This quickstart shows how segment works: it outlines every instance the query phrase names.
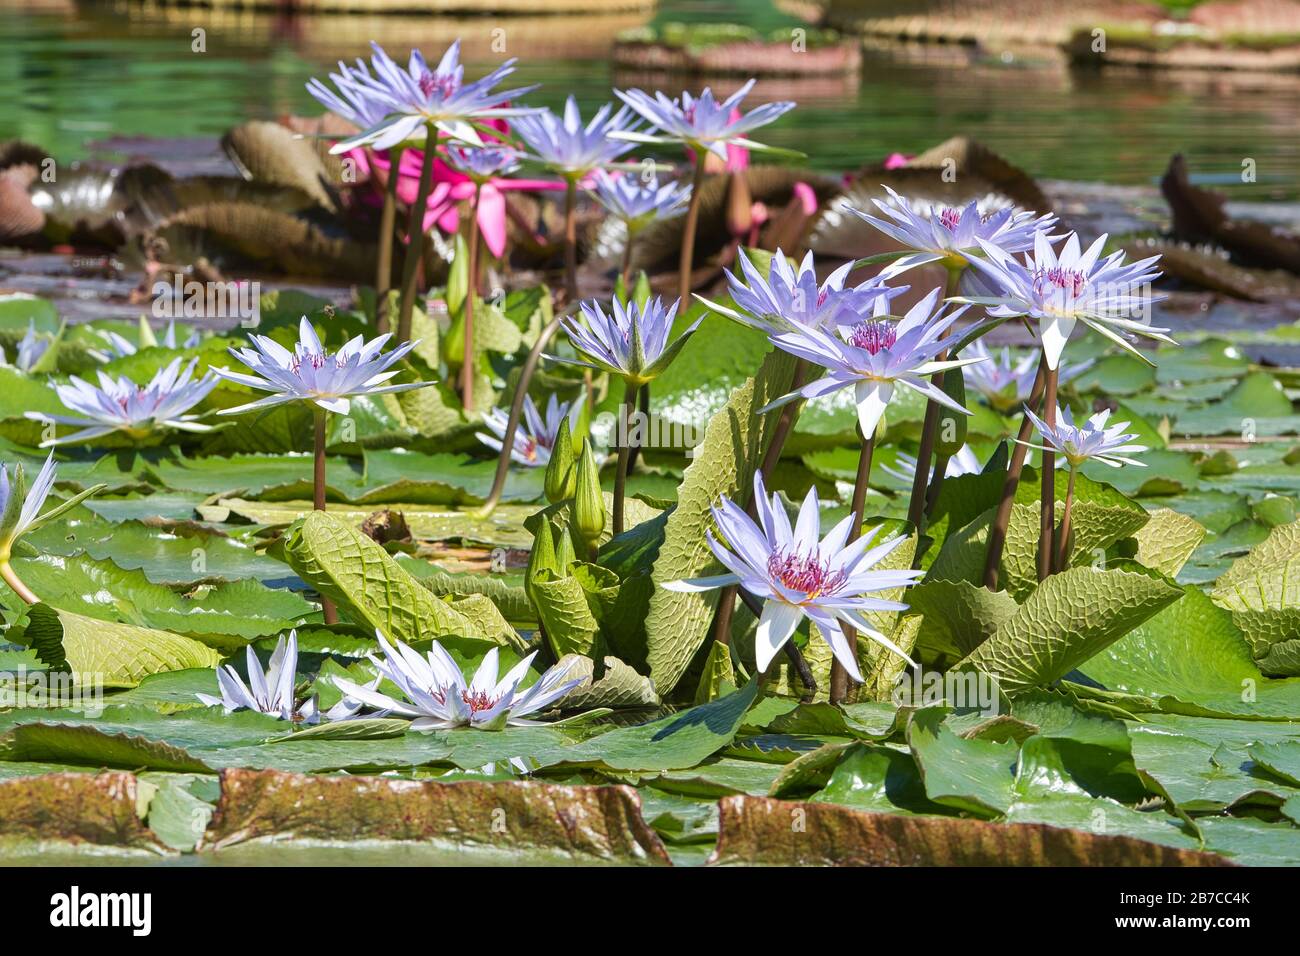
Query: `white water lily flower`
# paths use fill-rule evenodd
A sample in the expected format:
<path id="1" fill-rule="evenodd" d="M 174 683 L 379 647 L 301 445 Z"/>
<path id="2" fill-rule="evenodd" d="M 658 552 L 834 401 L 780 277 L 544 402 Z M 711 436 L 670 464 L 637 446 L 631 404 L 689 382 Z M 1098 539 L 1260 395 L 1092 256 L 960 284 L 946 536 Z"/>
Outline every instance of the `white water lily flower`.
<path id="1" fill-rule="evenodd" d="M 28 490 L 26 485 L 22 463 L 15 463 L 11 479 L 8 466 L 0 465 L 0 561 L 8 561 L 14 543 L 23 535 L 36 529 L 63 514 L 105 486 L 101 484 L 84 491 L 58 505 L 43 515 L 39 513 L 54 485 L 57 467 L 51 453 Z"/>
<path id="2" fill-rule="evenodd" d="M 178 346 L 176 323 L 173 319 L 168 323 L 161 340 L 156 340 L 151 330 L 146 327 L 142 327 L 140 344 L 138 345 L 117 332 L 105 331 L 98 333 L 108 342 L 108 352 L 98 349 L 89 349 L 89 353 L 97 360 L 106 363 L 116 359 L 136 354 L 142 348 L 158 344 L 168 349 L 193 348 L 201 343 L 202 337 L 200 330 L 192 329 L 182 344 Z"/>
<path id="3" fill-rule="evenodd" d="M 915 584 L 924 570 L 879 570 L 875 566 L 907 539 L 901 536 L 872 547 L 879 527 L 848 544 L 854 516 L 848 515 L 820 540 L 819 500 L 815 488 L 809 490 L 793 528 L 778 495 L 768 496 L 760 471 L 754 478 L 754 501 L 759 522 L 755 523 L 741 507 L 725 497 L 711 511 L 723 541 L 706 531 L 707 544 L 729 574 L 665 583 L 666 590 L 692 592 L 737 585 L 764 602 L 755 641 L 756 662 L 760 671 L 765 670 L 805 616 L 811 620 L 838 660 L 857 682 L 863 681 L 854 648 L 841 629 L 843 622 L 911 663 L 905 653 L 868 622 L 865 611 L 905 611 L 909 605 L 866 595 Z"/>
<path id="4" fill-rule="evenodd" d="M 100 385 L 96 387 L 75 376 L 70 377 L 70 384 L 54 386 L 59 398 L 70 410 L 81 413 L 81 417 L 27 412 L 26 417 L 33 420 L 81 426 L 81 430 L 65 436 L 41 442 L 41 447 L 84 441 L 119 431 L 133 438 L 142 438 L 162 427 L 195 432 L 210 431 L 212 426 L 197 423 L 198 415 L 184 414 L 209 394 L 217 383 L 217 378 L 209 372 L 197 381 L 192 381 L 197 358 L 182 369 L 179 356 L 157 373 L 147 385 L 139 385 L 124 376 L 115 380 L 100 372 L 98 376 Z"/>
<path id="5" fill-rule="evenodd" d="M 217 669 L 216 674 L 221 693 L 220 697 L 200 693 L 196 695 L 207 706 L 222 706 L 226 713 L 248 709 L 280 719 L 304 723 L 317 723 L 320 717 L 314 697 L 295 708 L 294 692 L 298 657 L 296 630 L 292 630 L 287 637 L 280 637 L 264 673 L 251 645 L 246 648 L 246 658 L 249 681 L 246 685 L 232 665 L 225 665 Z"/>
<path id="6" fill-rule="evenodd" d="M 1100 259 L 1107 237 L 1103 235 L 1084 251 L 1076 233 L 1070 233 L 1058 255 L 1045 233 L 1037 234 L 1032 255 L 1026 254 L 1022 263 L 990 243 L 980 241 L 988 258 L 970 260 L 983 282 L 998 291 L 993 295 L 962 300 L 986 306 L 990 317 L 1026 317 L 1035 321 L 1049 369 L 1058 369 L 1065 345 L 1079 321 L 1149 364 L 1153 364 L 1129 342 L 1129 336 L 1137 335 L 1176 345 L 1166 328 L 1156 328 L 1134 318 L 1145 314 L 1163 295 L 1152 295 L 1147 287 L 1161 273 L 1152 267 L 1159 255 L 1127 264 L 1122 250 Z"/>
<path id="7" fill-rule="evenodd" d="M 382 676 L 397 686 L 406 699 L 397 699 L 339 677 L 334 682 L 350 700 L 412 720 L 412 730 L 443 729 L 468 726 L 483 730 L 540 723 L 526 718 L 551 706 L 583 682 L 583 678 L 565 680 L 572 665 L 550 667 L 529 689 L 519 689 L 537 652 L 528 655 L 500 678 L 498 648 L 487 652 L 471 680 L 467 683 L 457 663 L 435 639 L 425 657 L 398 640 L 390 645 L 382 633 L 375 631 L 384 657 L 368 656 Z"/>
<path id="8" fill-rule="evenodd" d="M 560 403 L 553 393 L 549 399 L 544 417 L 530 395 L 526 396 L 523 411 L 523 419 L 515 432 L 511 456 L 516 463 L 529 467 L 545 467 L 549 462 L 550 456 L 561 427 L 568 427 L 571 433 L 577 426 L 582 410 L 582 401 Z M 494 435 L 477 433 L 476 437 L 486 446 L 500 453 L 510 417 L 505 410 L 494 408 L 484 418 L 484 423 Z"/>
<path id="9" fill-rule="evenodd" d="M 955 455 L 950 457 L 945 468 L 945 478 L 953 478 L 971 474 L 979 474 L 982 470 L 982 466 L 973 449 L 964 444 Z M 915 479 L 917 460 L 914 456 L 899 451 L 894 466 L 882 464 L 880 469 L 899 480 L 910 483 Z"/>
<path id="10" fill-rule="evenodd" d="M 1089 459 L 1114 467 L 1128 464 L 1144 467 L 1144 463 L 1126 456 L 1149 450 L 1147 446 L 1132 444 L 1131 440 L 1138 437 L 1137 433 L 1124 433 L 1131 423 L 1126 421 L 1106 427 L 1112 410 L 1107 409 L 1093 415 L 1081 425 L 1076 425 L 1070 409 L 1057 407 L 1056 425 L 1049 425 L 1027 408 L 1025 412 L 1049 447 L 1023 442 L 1026 446 L 1045 451 L 1054 451 L 1062 457 L 1058 462 L 1076 468 Z"/>
<path id="11" fill-rule="evenodd" d="M 222 368 L 212 370 L 221 378 L 274 394 L 247 404 L 222 410 L 219 414 L 227 415 L 297 401 L 309 401 L 328 411 L 348 414 L 351 397 L 404 391 L 434 384 L 426 382 L 391 385 L 386 383 L 401 371 L 391 367 L 418 344 L 418 340 L 406 343 L 387 353 L 380 353 L 391 335 L 383 334 L 367 343 L 359 334 L 333 354 L 326 351 L 310 321 L 304 315 L 300 322 L 299 341 L 292 352 L 266 336 L 250 335 L 254 348 L 230 349 L 231 354 L 256 374 L 250 375 Z"/>
<path id="12" fill-rule="evenodd" d="M 800 398 L 813 399 L 850 386 L 854 387 L 860 428 L 864 436 L 872 437 L 898 385 L 909 388 L 957 412 L 969 415 L 968 411 L 927 379 L 931 374 L 979 362 L 981 358 L 935 361 L 937 355 L 948 347 L 942 336 L 964 311 L 964 306 L 944 315 L 937 288 L 906 313 L 897 323 L 881 317 L 832 331 L 814 328 L 797 328 L 771 337 L 774 346 L 827 369 L 826 375 L 765 406 L 763 413 Z"/>

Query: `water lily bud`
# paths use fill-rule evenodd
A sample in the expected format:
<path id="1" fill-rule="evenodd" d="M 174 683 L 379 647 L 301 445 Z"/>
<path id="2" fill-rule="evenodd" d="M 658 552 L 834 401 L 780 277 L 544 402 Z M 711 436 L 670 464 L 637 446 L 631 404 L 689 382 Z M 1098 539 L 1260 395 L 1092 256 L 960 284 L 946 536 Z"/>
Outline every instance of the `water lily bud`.
<path id="1" fill-rule="evenodd" d="M 967 416 L 941 406 L 939 411 L 935 436 L 935 449 L 938 454 L 950 457 L 957 454 L 966 443 L 967 433 Z M 944 374 L 942 387 L 944 392 L 960 406 L 965 407 L 966 403 L 964 376 L 961 369 L 951 369 Z"/>
<path id="2" fill-rule="evenodd" d="M 584 439 L 582 452 L 577 466 L 576 485 L 573 509 L 573 528 L 589 544 L 597 541 L 605 529 L 606 515 L 598 468 L 589 442 Z"/>
<path id="3" fill-rule="evenodd" d="M 562 577 L 568 576 L 568 570 L 571 564 L 578 559 L 572 539 L 567 527 L 561 527 L 555 536 L 555 560 L 557 567 L 557 574 Z"/>
<path id="4" fill-rule="evenodd" d="M 4 478 L 0 489 L 0 541 L 3 545 L 3 559 L 7 561 L 10 546 L 17 535 L 21 513 L 26 493 L 26 487 L 22 464 L 18 463 L 14 467 L 14 474 L 11 482 L 5 469 L 0 469 L 0 477 Z"/>
<path id="5" fill-rule="evenodd" d="M 563 566 L 559 563 L 551 520 L 543 515 L 540 525 L 535 535 L 527 566 L 525 572 L 525 589 L 529 590 L 537 574 L 545 569 L 554 572 Z M 568 548 L 573 549 L 571 543 Z"/>
<path id="6" fill-rule="evenodd" d="M 567 418 L 560 424 L 545 472 L 544 490 L 547 500 L 553 504 L 572 498 L 575 494 L 576 478 L 576 464 L 573 449 L 573 440 Z"/>
<path id="7" fill-rule="evenodd" d="M 445 298 L 450 316 L 454 319 L 460 316 L 469 293 L 469 270 L 468 263 L 469 255 L 468 246 L 463 236 L 457 234 L 454 241 L 454 249 L 446 287 Z"/>

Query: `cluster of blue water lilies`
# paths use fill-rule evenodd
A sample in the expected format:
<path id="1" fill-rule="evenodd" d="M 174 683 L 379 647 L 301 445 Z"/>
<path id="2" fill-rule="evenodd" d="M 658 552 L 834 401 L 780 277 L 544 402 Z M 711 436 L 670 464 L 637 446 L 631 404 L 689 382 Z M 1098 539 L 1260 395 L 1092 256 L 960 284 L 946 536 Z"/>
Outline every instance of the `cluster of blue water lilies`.
<path id="1" fill-rule="evenodd" d="M 861 535 L 874 446 L 892 400 L 908 389 L 928 402 L 918 453 L 910 461 L 909 520 L 919 529 L 943 478 L 979 467 L 968 449 L 935 453 L 941 415 L 969 415 L 953 376 L 1003 410 L 1024 409 L 1002 500 L 1011 501 L 1030 445 L 1042 451 L 1040 578 L 1063 569 L 1069 554 L 1071 502 L 1077 470 L 1088 459 L 1119 467 L 1145 449 L 1104 411 L 1079 423 L 1057 404 L 1057 386 L 1083 366 L 1062 364 L 1069 340 L 1080 323 L 1135 354 L 1134 337 L 1173 341 L 1148 321 L 1155 258 L 1128 263 L 1122 251 L 1104 255 L 1105 235 L 1085 249 L 1074 232 L 1055 236 L 1056 217 L 1006 207 L 990 212 L 913 202 L 891 191 L 872 211 L 851 210 L 901 247 L 897 252 L 844 264 L 820 281 L 811 252 L 796 266 L 778 249 L 766 273 L 744 255 L 727 275 L 730 304 L 697 297 L 707 310 L 759 330 L 797 361 L 788 392 L 760 411 L 780 416 L 787 436 L 802 403 L 851 387 L 862 446 L 851 514 L 822 536 L 818 493 L 810 490 L 793 524 L 762 470 L 754 476 L 752 496 L 718 501 L 707 543 L 726 573 L 667 585 L 680 590 L 739 589 L 759 614 L 756 663 L 765 670 L 806 617 L 834 652 L 831 699 L 843 699 L 849 679 L 862 681 L 854 646 L 857 632 L 906 657 L 866 616 L 872 611 L 906 609 L 906 604 L 871 596 L 915 583 L 922 572 L 877 568 L 900 542 Z M 688 307 L 694 227 L 705 160 L 731 147 L 762 149 L 748 135 L 795 106 L 772 102 L 743 115 L 738 108 L 753 81 L 726 99 L 616 91 L 623 107 L 604 106 L 585 125 L 572 98 L 562 114 L 509 104 L 529 90 L 496 91 L 513 61 L 468 84 L 454 43 L 434 69 L 415 51 L 403 69 L 376 46 L 374 56 L 308 86 L 321 102 L 362 129 L 335 149 L 425 150 L 411 233 L 419 236 L 439 138 L 449 162 L 479 185 L 527 160 L 561 175 L 572 191 L 590 177 L 593 194 L 633 234 L 658 217 L 686 213 L 680 296 L 577 303 L 569 256 L 569 313 L 558 320 L 578 357 L 557 357 L 624 383 L 624 413 L 685 346 L 701 320 L 673 338 L 674 322 Z M 413 287 L 405 269 L 398 326 L 368 341 L 360 335 L 330 353 L 305 317 L 292 350 L 260 334 L 232 354 L 248 371 L 220 368 L 195 379 L 196 363 L 176 359 L 144 385 L 100 374 L 98 386 L 74 377 L 56 393 L 73 414 L 53 419 L 80 429 L 43 444 L 90 441 L 118 431 L 134 438 L 162 429 L 206 430 L 191 411 L 223 379 L 267 393 L 265 398 L 221 412 L 234 414 L 289 402 L 310 402 L 315 410 L 315 507 L 324 508 L 325 415 L 348 412 L 351 398 L 423 387 L 431 382 L 394 382 L 408 353 Z M 380 636 L 379 672 L 406 695 L 403 702 L 370 687 L 349 684 L 335 718 L 354 716 L 365 707 L 418 720 L 423 727 L 500 726 L 553 704 L 577 685 L 563 669 L 549 672 L 526 692 L 519 690 L 529 660 L 498 680 L 495 652 L 469 682 L 437 644 L 425 658 Z M 559 447 L 570 460 L 579 408 L 551 396 L 543 413 L 527 395 L 527 378 L 517 385 L 522 401 L 514 415 L 490 411 L 482 439 L 508 462 L 558 471 Z M 0 572 L 24 599 L 35 601 L 6 560 L 16 538 L 70 505 L 37 517 L 55 479 L 52 457 L 28 494 L 21 473 L 0 469 Z M 291 693 L 296 645 L 285 643 L 265 675 L 249 660 L 250 688 L 231 671 L 222 675 L 220 702 L 298 720 L 321 716 L 297 709 Z M 682 144 L 695 155 L 694 186 L 643 177 L 612 177 L 608 169 L 637 144 Z M 947 285 L 928 292 L 900 317 L 891 306 L 910 270 L 932 263 L 947 270 Z M 1037 355 L 990 352 L 980 337 L 1013 317 L 1037 336 Z M 612 530 L 621 534 L 631 448 L 619 441 Z M 994 589 L 1009 512 L 999 512 L 990 530 L 985 583 Z M 1070 469 L 1063 517 L 1056 523 L 1054 470 L 1059 463 Z M 484 123 L 508 117 L 522 150 Z M 880 275 L 851 286 L 851 272 L 866 265 L 883 265 Z"/>

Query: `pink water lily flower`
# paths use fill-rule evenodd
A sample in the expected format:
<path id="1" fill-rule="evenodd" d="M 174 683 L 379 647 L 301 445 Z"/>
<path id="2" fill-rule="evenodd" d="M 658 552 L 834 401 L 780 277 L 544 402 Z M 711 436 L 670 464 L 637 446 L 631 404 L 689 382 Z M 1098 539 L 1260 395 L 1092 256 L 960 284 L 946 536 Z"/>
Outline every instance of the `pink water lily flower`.
<path id="1" fill-rule="evenodd" d="M 500 257 L 505 249 L 507 234 L 507 215 L 505 193 L 512 191 L 530 192 L 563 191 L 565 185 L 560 181 L 503 177 L 493 177 L 482 185 L 477 212 L 479 227 L 485 244 L 493 256 Z M 434 162 L 433 186 L 427 201 L 422 227 L 426 233 L 436 226 L 446 235 L 454 235 L 460 228 L 460 204 L 473 199 L 476 185 L 469 176 L 451 167 L 439 157 Z M 419 177 L 423 160 L 423 150 L 408 148 L 402 152 L 398 172 L 397 197 L 409 207 L 417 200 Z M 390 155 L 357 148 L 349 153 L 361 174 L 370 176 L 375 184 L 377 202 L 381 196 L 391 169 Z"/>

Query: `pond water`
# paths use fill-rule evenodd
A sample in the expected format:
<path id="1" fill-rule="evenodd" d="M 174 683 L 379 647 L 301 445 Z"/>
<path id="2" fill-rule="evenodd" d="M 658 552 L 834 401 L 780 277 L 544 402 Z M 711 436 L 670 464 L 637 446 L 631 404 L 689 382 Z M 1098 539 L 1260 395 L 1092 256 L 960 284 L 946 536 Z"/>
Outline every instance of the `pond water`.
<path id="1" fill-rule="evenodd" d="M 416 43 L 432 54 L 462 35 L 471 69 L 496 63 L 492 30 L 503 29 L 508 54 L 521 57 L 520 80 L 544 84 L 531 100 L 555 107 L 572 90 L 587 108 L 605 100 L 612 84 L 677 86 L 673 78 L 621 75 L 608 62 L 609 43 L 620 30 L 653 20 L 738 21 L 769 30 L 800 23 L 763 0 L 664 0 L 654 13 L 527 18 L 285 17 L 271 14 L 71 0 L 0 0 L 0 139 L 16 136 L 41 144 L 64 160 L 86 155 L 88 143 L 115 135 L 214 136 L 240 120 L 319 110 L 302 84 L 339 58 L 363 54 L 372 36 L 398 54 Z M 916 153 L 959 132 L 979 138 L 1036 176 L 1128 184 L 1154 183 L 1173 152 L 1187 152 L 1199 180 L 1224 186 L 1236 200 L 1296 198 L 1300 191 L 1300 77 L 1218 73 L 1126 73 L 1071 69 L 1047 51 L 1037 60 L 988 61 L 969 49 L 894 47 L 868 49 L 860 77 L 760 82 L 755 98 L 795 98 L 801 107 L 763 137 L 774 144 L 801 149 L 822 170 L 848 170 L 896 151 Z M 1244 162 L 1253 162 L 1257 180 L 1242 183 Z M 192 51 L 195 29 L 204 31 L 205 51 Z"/>

